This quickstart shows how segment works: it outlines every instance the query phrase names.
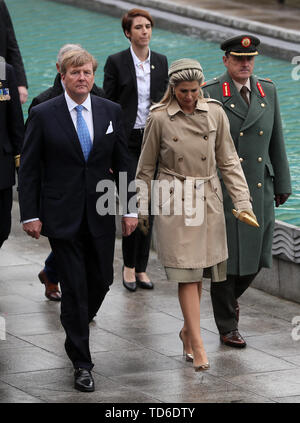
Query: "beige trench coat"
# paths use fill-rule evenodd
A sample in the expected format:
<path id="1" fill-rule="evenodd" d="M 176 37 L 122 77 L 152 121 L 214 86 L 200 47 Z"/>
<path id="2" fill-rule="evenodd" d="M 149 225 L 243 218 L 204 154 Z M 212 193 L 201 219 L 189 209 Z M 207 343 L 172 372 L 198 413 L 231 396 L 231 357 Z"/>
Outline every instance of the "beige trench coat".
<path id="1" fill-rule="evenodd" d="M 159 258 L 164 266 L 178 268 L 206 268 L 224 261 L 228 258 L 222 191 L 217 173 L 217 167 L 221 172 L 226 186 L 236 209 L 252 209 L 248 187 L 230 134 L 228 119 L 219 102 L 212 99 L 198 100 L 194 115 L 185 115 L 175 99 L 167 108 L 155 107 L 149 115 L 145 130 L 142 149 L 136 173 L 137 184 L 141 180 L 147 184 L 148 190 L 142 187 L 139 192 L 140 214 L 147 214 L 147 204 L 151 196 L 149 188 L 155 173 L 156 164 L 158 160 L 157 181 L 167 181 L 174 185 L 169 187 L 167 195 L 160 195 L 156 209 L 155 223 L 157 238 L 157 246 Z M 192 217 L 191 203 L 199 213 L 194 220 Z M 178 216 L 174 211 L 180 204 L 183 212 Z"/>

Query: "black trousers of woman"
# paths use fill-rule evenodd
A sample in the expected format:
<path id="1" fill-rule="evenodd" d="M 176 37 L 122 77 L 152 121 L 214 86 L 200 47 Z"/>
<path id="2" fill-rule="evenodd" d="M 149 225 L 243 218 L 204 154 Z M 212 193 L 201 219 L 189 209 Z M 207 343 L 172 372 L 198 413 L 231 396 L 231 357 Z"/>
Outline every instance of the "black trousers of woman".
<path id="1" fill-rule="evenodd" d="M 140 231 L 138 227 L 136 229 L 130 236 L 122 238 L 122 248 L 124 265 L 129 268 L 135 268 L 137 273 L 145 272 L 148 262 L 151 241 L 151 237 L 153 221 L 153 216 L 149 215 L 149 223 L 150 227 L 147 237 Z M 131 165 L 135 174 L 141 150 L 141 147 L 143 135 L 143 130 L 132 130 L 130 138 L 128 142 L 129 151 L 131 158 Z"/>

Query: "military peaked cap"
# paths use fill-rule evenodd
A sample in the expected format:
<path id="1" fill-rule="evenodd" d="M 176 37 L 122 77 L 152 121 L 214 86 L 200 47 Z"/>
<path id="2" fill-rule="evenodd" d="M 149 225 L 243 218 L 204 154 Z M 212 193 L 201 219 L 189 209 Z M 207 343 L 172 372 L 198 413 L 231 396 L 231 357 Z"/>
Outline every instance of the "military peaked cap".
<path id="1" fill-rule="evenodd" d="M 228 39 L 221 43 L 221 49 L 228 53 L 232 55 L 239 56 L 253 56 L 258 54 L 257 47 L 260 43 L 260 41 L 257 37 L 250 35 L 241 35 Z"/>

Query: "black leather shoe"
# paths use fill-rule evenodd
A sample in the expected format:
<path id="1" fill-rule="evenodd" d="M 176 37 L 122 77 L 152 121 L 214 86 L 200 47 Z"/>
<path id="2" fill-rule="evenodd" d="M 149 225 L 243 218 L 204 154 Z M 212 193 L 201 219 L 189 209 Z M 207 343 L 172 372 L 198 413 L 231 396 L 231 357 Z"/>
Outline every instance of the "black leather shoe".
<path id="1" fill-rule="evenodd" d="M 83 392 L 93 392 L 95 389 L 94 385 L 94 381 L 90 371 L 86 369 L 80 368 L 76 369 L 75 368 L 74 377 L 74 385 L 75 389 L 76 389 Z"/>
<path id="2" fill-rule="evenodd" d="M 146 289 L 152 289 L 154 288 L 154 284 L 150 281 L 151 282 L 144 282 L 138 279 L 140 278 L 136 277 L 136 283 L 139 288 Z"/>
<path id="3" fill-rule="evenodd" d="M 137 286 L 136 282 L 129 282 L 125 281 L 124 276 L 124 265 L 122 268 L 122 277 L 123 285 L 125 288 L 131 292 L 132 292 L 136 291 L 137 287 Z"/>
<path id="4" fill-rule="evenodd" d="M 246 342 L 243 338 L 238 331 L 239 330 L 235 330 L 225 334 L 221 334 L 220 337 L 221 342 L 226 345 L 229 346 L 237 348 L 243 348 L 247 346 Z"/>

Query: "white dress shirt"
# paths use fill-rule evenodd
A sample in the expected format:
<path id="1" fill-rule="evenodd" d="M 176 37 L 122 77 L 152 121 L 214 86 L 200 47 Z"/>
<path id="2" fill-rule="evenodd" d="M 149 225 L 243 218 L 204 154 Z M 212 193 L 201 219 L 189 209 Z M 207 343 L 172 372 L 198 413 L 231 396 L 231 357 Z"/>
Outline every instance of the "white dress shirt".
<path id="1" fill-rule="evenodd" d="M 94 135 L 93 118 L 92 111 L 90 94 L 88 94 L 88 96 L 85 101 L 81 104 L 83 106 L 82 115 L 87 125 L 92 143 L 93 143 Z M 67 92 L 65 91 L 64 93 L 67 104 L 68 109 L 70 113 L 72 120 L 76 130 L 77 132 L 77 112 L 75 109 L 78 105 L 75 101 L 71 99 Z"/>
<path id="2" fill-rule="evenodd" d="M 143 62 L 137 57 L 133 50 L 132 46 L 130 46 L 130 49 L 134 64 L 137 82 L 138 104 L 137 111 L 137 115 L 134 127 L 134 129 L 145 128 L 146 120 L 148 116 L 151 103 L 150 98 L 150 55 L 151 53 L 149 48 L 148 58 Z"/>

